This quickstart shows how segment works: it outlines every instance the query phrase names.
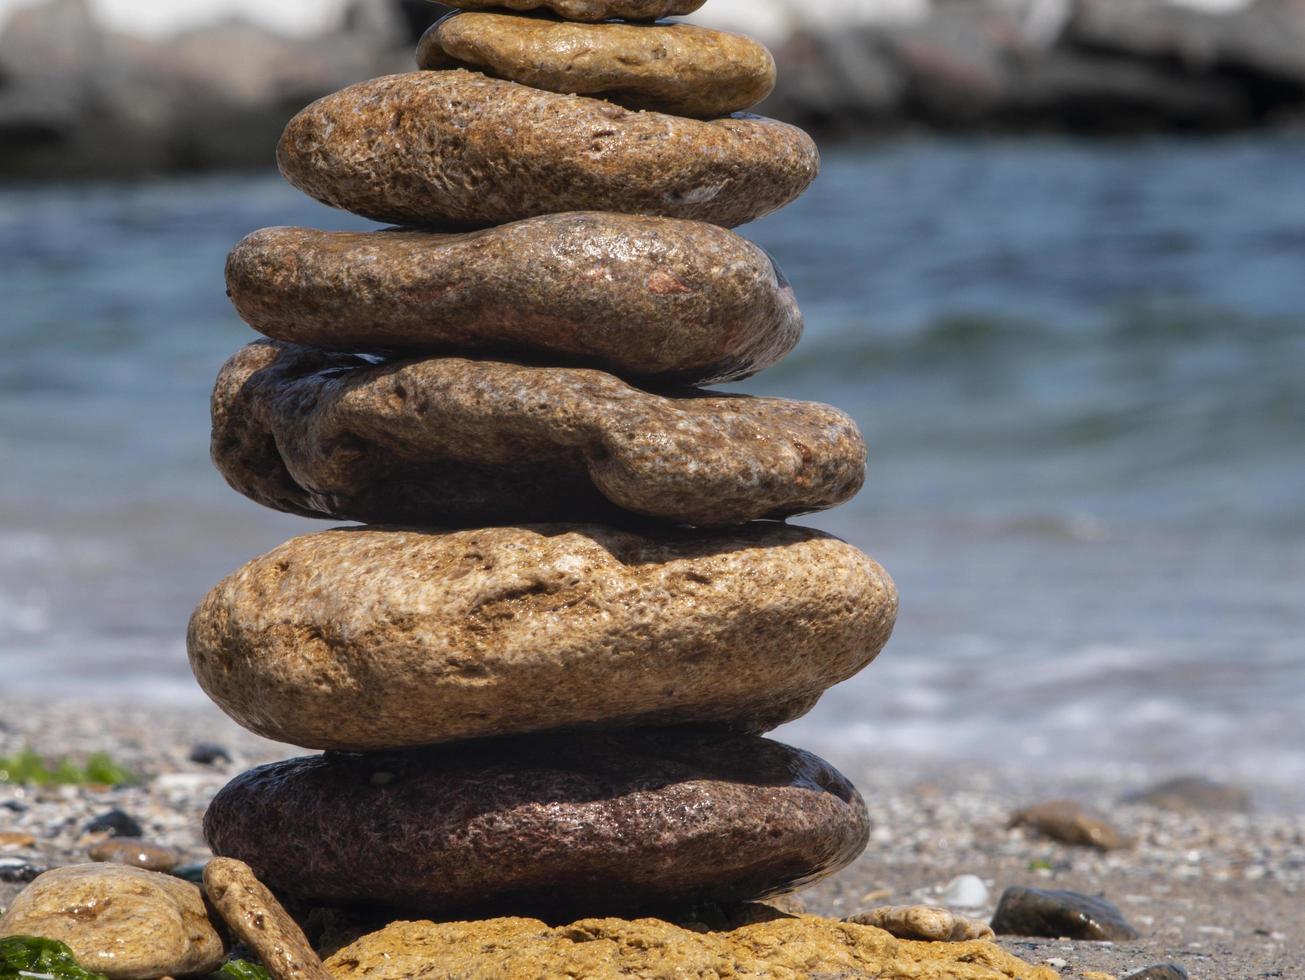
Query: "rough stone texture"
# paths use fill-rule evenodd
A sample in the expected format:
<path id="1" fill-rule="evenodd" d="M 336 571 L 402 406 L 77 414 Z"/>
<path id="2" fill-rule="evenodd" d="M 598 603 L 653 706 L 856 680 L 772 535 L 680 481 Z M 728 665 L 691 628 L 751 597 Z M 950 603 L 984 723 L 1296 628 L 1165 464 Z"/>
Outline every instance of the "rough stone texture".
<path id="1" fill-rule="evenodd" d="M 993 939 L 995 934 L 986 924 L 954 913 L 944 908 L 919 905 L 915 906 L 883 906 L 850 916 L 846 921 L 880 928 L 899 938 L 931 942 L 956 942 Z"/>
<path id="2" fill-rule="evenodd" d="M 1121 832 L 1099 813 L 1073 800 L 1063 799 L 1044 802 L 1015 812 L 1009 821 L 1012 827 L 1026 826 L 1051 839 L 1074 846 L 1094 847 L 1103 851 L 1130 847 L 1134 842 Z"/>
<path id="3" fill-rule="evenodd" d="M 469 68 L 536 88 L 556 92 L 601 98 L 631 108 L 702 118 L 716 118 L 752 107 L 763 100 L 774 87 L 776 70 L 772 56 L 762 44 L 745 36 L 686 24 L 579 24 L 499 13 L 462 13 L 441 19 L 428 30 L 418 46 L 417 59 L 420 69 Z"/>
<path id="4" fill-rule="evenodd" d="M 375 361 L 263 340 L 238 351 L 220 373 L 213 396 L 212 458 L 231 486 L 262 504 L 292 513 L 354 521 L 450 526 L 552 520 L 612 520 L 632 513 L 682 524 L 724 526 L 824 509 L 851 498 L 863 483 L 866 448 L 853 420 L 834 408 L 813 403 L 682 390 L 661 395 L 645 392 L 597 370 L 522 365 L 505 361 L 451 357 Z"/>
<path id="5" fill-rule="evenodd" d="M 1006 889 L 991 920 L 991 928 L 1000 935 L 1038 936 L 1096 941 L 1126 941 L 1138 939 L 1139 935 L 1115 906 L 1103 898 L 1089 896 L 1070 891 L 1011 886 Z"/>
<path id="6" fill-rule="evenodd" d="M 886 980 L 1055 980 L 1057 974 L 1048 968 L 1032 966 L 986 942 L 944 944 L 901 941 L 871 927 L 811 917 L 778 917 L 727 931 L 693 931 L 659 920 L 588 919 L 551 929 L 539 920 L 516 918 L 454 923 L 398 922 L 359 940 L 328 959 L 327 968 L 339 980 L 430 980 L 452 976 L 473 980 L 507 977 L 583 977 L 592 980 L 663 980 L 673 977 L 765 978 L 769 980 L 804 980 L 811 977 L 874 977 Z"/>
<path id="7" fill-rule="evenodd" d="M 176 850 L 136 839 L 113 837 L 89 847 L 88 855 L 93 861 L 123 864 L 160 872 L 169 872 L 179 863 L 180 857 Z"/>
<path id="8" fill-rule="evenodd" d="M 849 864 L 865 847 L 869 830 L 863 803 L 850 783 L 818 757 L 769 740 L 717 732 L 653 731 L 501 739 L 396 753 L 336 754 L 276 763 L 241 774 L 216 796 L 205 817 L 205 835 L 216 854 L 241 858 L 274 888 L 310 900 L 345 903 L 365 902 L 424 912 L 481 909 L 555 916 L 597 910 L 619 913 L 700 902 L 744 901 L 782 892 L 825 876 Z"/>
<path id="9" fill-rule="evenodd" d="M 630 20 L 650 20 L 673 15 L 685 15 L 701 7 L 705 0 L 454 0 L 446 5 L 466 10 L 506 8 L 518 12 L 548 8 L 560 17 L 573 21 L 594 22 L 611 18 Z"/>
<path id="10" fill-rule="evenodd" d="M 277 151 L 281 171 L 294 186 L 320 201 L 382 222 L 443 228 L 493 225 L 541 214 L 580 210 L 601 210 L 703 220 L 729 227 L 766 215 L 795 199 L 817 175 L 818 155 L 812 139 L 796 127 L 755 116 L 698 121 L 660 113 L 636 112 L 596 99 L 550 93 L 464 70 L 397 74 L 357 84 L 313 103 L 289 122 Z"/>
<path id="11" fill-rule="evenodd" d="M 238 939 L 250 948 L 275 980 L 330 980 L 331 975 L 325 969 L 301 929 L 247 865 L 235 859 L 216 857 L 206 865 L 203 877 L 205 894 Z"/>
<path id="12" fill-rule="evenodd" d="M 299 228 L 269 228 L 251 234 L 232 251 L 226 266 L 227 289 L 238 312 L 250 324 L 271 338 L 338 351 L 461 350 L 547 354 L 549 360 L 583 360 L 622 374 L 693 383 L 743 379 L 780 359 L 797 343 L 803 320 L 786 279 L 762 249 L 727 230 L 707 223 L 599 212 L 578 212 L 533 218 L 477 232 L 445 234 L 395 230 L 368 233 L 330 232 Z"/>
<path id="13" fill-rule="evenodd" d="M 296 538 L 250 563 L 212 590 L 192 616 L 188 639 L 192 668 L 206 693 L 243 726 L 280 741 L 316 748 L 364 750 L 569 727 L 694 723 L 761 732 L 807 711 L 827 687 L 855 673 L 870 662 L 888 639 L 896 613 L 896 592 L 885 571 L 850 545 L 817 531 L 778 525 L 754 525 L 727 533 L 638 533 L 591 525 L 542 525 L 444 532 L 346 528 Z"/>
<path id="14" fill-rule="evenodd" d="M 165 874 L 114 864 L 70 865 L 42 874 L 16 898 L 0 921 L 0 936 L 31 935 L 66 942 L 83 968 L 101 973 L 115 980 L 149 980 L 166 975 L 186 975 L 213 971 L 224 959 L 223 943 L 208 920 L 201 892 L 194 885 Z"/>

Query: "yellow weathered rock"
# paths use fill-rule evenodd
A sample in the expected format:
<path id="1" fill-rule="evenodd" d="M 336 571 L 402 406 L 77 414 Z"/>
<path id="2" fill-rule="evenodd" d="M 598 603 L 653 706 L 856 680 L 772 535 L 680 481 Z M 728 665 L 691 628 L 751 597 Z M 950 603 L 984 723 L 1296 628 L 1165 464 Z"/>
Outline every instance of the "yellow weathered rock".
<path id="1" fill-rule="evenodd" d="M 553 929 L 535 919 L 507 918 L 455 923 L 395 922 L 335 953 L 325 966 L 339 980 L 430 980 L 452 976 L 466 979 L 511 977 L 652 980 L 689 977 L 723 980 L 764 976 L 768 980 L 795 980 L 815 974 L 862 975 L 887 980 L 1056 980 L 1057 974 L 1049 968 L 1030 965 L 988 942 L 929 943 L 898 940 L 878 928 L 814 917 L 777 917 L 719 932 L 680 927 L 657 919 L 587 919 Z"/>

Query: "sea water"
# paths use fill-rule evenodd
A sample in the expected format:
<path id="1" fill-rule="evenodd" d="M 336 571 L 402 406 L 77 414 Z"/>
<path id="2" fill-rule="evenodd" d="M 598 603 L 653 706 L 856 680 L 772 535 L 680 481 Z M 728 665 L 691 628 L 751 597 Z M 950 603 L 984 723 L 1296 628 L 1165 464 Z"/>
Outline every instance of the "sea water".
<path id="1" fill-rule="evenodd" d="M 896 636 L 876 663 L 779 736 L 820 749 L 1037 767 L 1058 772 L 1199 771 L 1282 792 L 1305 784 L 1305 182 L 1305 137 L 1259 136 L 1207 142 L 926 141 L 827 148 L 821 179 L 793 206 L 742 231 L 771 251 L 794 285 L 808 322 L 804 342 L 787 361 L 735 389 L 831 402 L 855 415 L 872 450 L 866 489 L 851 505 L 799 521 L 834 531 L 876 556 L 895 576 L 903 599 Z M 184 660 L 185 620 L 203 592 L 246 560 L 287 538 L 330 525 L 272 513 L 231 492 L 207 460 L 208 391 L 223 360 L 252 337 L 224 298 L 223 257 L 242 234 L 273 223 L 361 229 L 368 223 L 314 204 L 269 173 L 250 176 L 0 189 L 0 687 L 5 696 L 201 702 Z"/>

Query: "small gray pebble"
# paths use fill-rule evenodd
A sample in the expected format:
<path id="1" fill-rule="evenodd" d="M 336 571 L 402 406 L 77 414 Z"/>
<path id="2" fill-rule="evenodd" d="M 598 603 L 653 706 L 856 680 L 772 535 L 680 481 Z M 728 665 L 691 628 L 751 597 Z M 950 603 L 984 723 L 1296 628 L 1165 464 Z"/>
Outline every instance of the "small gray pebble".
<path id="1" fill-rule="evenodd" d="M 144 836 L 144 831 L 137 821 L 120 809 L 113 809 L 95 818 L 86 824 L 83 829 L 83 833 L 106 833 L 112 836 L 139 838 Z"/>
<path id="2" fill-rule="evenodd" d="M 192 746 L 188 756 L 189 761 L 203 765 L 213 765 L 219 762 L 231 762 L 231 756 L 227 749 L 218 743 L 208 742 L 199 742 Z"/>

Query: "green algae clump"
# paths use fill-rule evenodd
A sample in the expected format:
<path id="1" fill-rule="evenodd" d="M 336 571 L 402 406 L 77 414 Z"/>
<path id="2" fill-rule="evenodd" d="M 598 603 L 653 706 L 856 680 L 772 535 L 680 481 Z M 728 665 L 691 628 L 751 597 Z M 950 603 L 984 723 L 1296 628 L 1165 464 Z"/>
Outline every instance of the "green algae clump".
<path id="1" fill-rule="evenodd" d="M 0 980 L 21 980 L 35 978 L 46 980 L 107 980 L 105 975 L 84 970 L 77 962 L 70 948 L 63 942 L 31 936 L 11 936 L 0 939 Z"/>

